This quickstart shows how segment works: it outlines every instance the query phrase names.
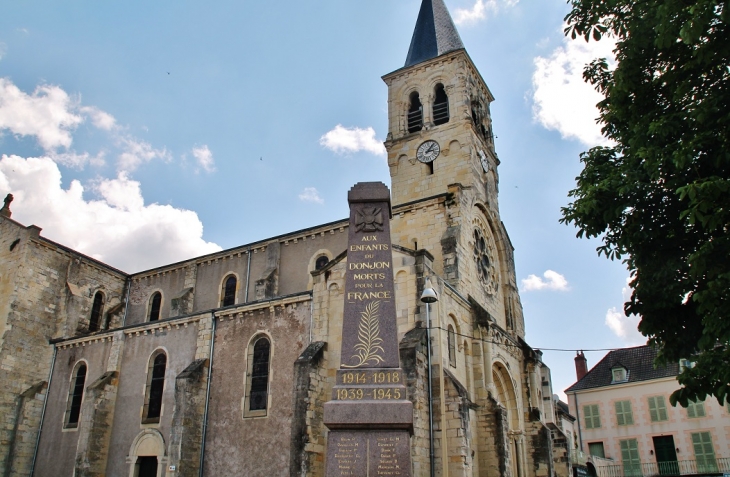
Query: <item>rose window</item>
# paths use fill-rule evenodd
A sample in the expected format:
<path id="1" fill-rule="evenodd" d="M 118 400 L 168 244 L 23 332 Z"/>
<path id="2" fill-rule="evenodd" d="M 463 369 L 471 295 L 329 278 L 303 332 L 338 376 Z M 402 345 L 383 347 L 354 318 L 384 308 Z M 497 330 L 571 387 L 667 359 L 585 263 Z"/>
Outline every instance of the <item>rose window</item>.
<path id="1" fill-rule="evenodd" d="M 487 293 L 491 294 L 496 292 L 497 285 L 495 279 L 495 270 L 490 259 L 490 251 L 487 242 L 482 233 L 479 229 L 475 229 L 474 234 L 474 257 L 476 264 L 477 274 L 480 280 L 485 286 Z"/>

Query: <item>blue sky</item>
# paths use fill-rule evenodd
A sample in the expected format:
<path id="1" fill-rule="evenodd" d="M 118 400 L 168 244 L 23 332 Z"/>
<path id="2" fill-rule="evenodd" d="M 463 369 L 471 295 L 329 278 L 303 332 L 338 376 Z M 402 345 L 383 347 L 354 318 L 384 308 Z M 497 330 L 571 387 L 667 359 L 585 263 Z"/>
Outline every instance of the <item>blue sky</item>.
<path id="1" fill-rule="evenodd" d="M 42 227 L 43 235 L 131 272 L 347 217 L 346 191 L 357 181 L 390 181 L 382 144 L 387 130 L 387 89 L 379 77 L 403 66 L 421 0 L 243 2 L 239 1 L 69 2 L 31 0 L 3 5 L 0 17 L 0 194 L 14 192 L 13 219 Z M 557 223 L 580 168 L 579 153 L 601 142 L 593 89 L 581 82 L 582 65 L 594 57 L 610 55 L 611 44 L 565 40 L 561 25 L 569 7 L 564 0 L 446 0 L 467 50 L 495 96 L 492 112 L 500 170 L 500 210 L 513 244 L 529 343 L 540 348 L 593 349 L 641 344 L 634 319 L 621 314 L 628 274 L 622 264 L 596 256 L 597 241 L 578 240 L 572 227 Z M 556 393 L 574 382 L 573 352 L 545 352 L 545 359 L 553 372 Z M 589 366 L 598 362 L 604 352 L 588 353 Z"/>

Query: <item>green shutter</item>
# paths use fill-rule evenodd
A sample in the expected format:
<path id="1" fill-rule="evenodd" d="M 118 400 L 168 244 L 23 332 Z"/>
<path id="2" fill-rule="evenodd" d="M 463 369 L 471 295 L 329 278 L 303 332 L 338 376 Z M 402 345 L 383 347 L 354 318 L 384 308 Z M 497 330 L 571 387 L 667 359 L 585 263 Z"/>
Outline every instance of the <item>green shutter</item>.
<path id="1" fill-rule="evenodd" d="M 621 440 L 620 445 L 622 457 L 622 462 L 625 476 L 638 476 L 642 475 L 641 468 L 641 464 L 638 449 L 638 444 L 636 439 L 628 439 L 626 440 Z"/>
<path id="2" fill-rule="evenodd" d="M 615 408 L 617 421 L 617 425 L 621 426 L 632 425 L 634 424 L 631 406 L 631 401 L 617 401 L 615 404 Z"/>
<path id="3" fill-rule="evenodd" d="M 711 436 L 709 432 L 691 433 L 697 467 L 699 473 L 716 472 L 717 468 Z"/>
<path id="4" fill-rule="evenodd" d="M 601 427 L 599 411 L 597 403 L 592 405 L 586 405 L 583 407 L 585 424 L 586 429 L 593 429 Z"/>
<path id="5" fill-rule="evenodd" d="M 589 448 L 589 454 L 592 456 L 596 456 L 598 457 L 605 458 L 605 453 L 604 446 L 603 442 L 599 442 L 595 443 L 590 443 L 588 444 Z"/>
<path id="6" fill-rule="evenodd" d="M 664 421 L 668 420 L 668 416 L 664 396 L 656 396 L 648 398 L 648 402 L 650 413 L 650 418 L 652 422 Z"/>
<path id="7" fill-rule="evenodd" d="M 690 401 L 687 408 L 687 412 L 688 418 L 700 418 L 706 416 L 704 405 L 702 401 L 694 402 L 696 401 Z"/>

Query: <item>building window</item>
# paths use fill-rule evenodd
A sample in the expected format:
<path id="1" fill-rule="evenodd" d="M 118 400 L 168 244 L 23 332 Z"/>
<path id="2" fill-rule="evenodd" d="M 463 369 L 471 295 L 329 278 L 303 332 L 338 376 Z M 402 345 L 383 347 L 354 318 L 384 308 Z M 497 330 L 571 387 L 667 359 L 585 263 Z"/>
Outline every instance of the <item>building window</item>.
<path id="1" fill-rule="evenodd" d="M 668 416 L 664 396 L 657 396 L 653 397 L 649 397 L 648 402 L 650 414 L 650 418 L 651 422 L 659 422 L 668 420 Z"/>
<path id="2" fill-rule="evenodd" d="M 149 309 L 148 320 L 150 322 L 159 320 L 161 310 L 162 296 L 160 292 L 155 292 L 150 299 L 149 304 Z"/>
<path id="3" fill-rule="evenodd" d="M 627 382 L 628 378 L 628 374 L 626 369 L 622 367 L 612 368 L 612 383 L 622 383 Z"/>
<path id="4" fill-rule="evenodd" d="M 418 91 L 410 94 L 409 101 L 410 99 L 407 117 L 408 132 L 411 133 L 421 131 L 423 124 L 423 110 Z"/>
<path id="5" fill-rule="evenodd" d="M 145 402 L 143 412 L 143 423 L 159 423 L 162 409 L 162 403 L 166 366 L 166 353 L 160 352 L 151 357 L 148 368 L 147 383 L 145 395 Z"/>
<path id="6" fill-rule="evenodd" d="M 638 450 L 638 444 L 636 439 L 619 440 L 622 457 L 622 463 L 624 472 L 624 476 L 630 477 L 631 476 L 641 476 L 642 474 L 640 458 Z"/>
<path id="7" fill-rule="evenodd" d="M 76 428 L 79 421 L 87 371 L 86 365 L 82 363 L 78 367 L 73 376 L 69 391 L 65 422 L 65 428 Z"/>
<path id="8" fill-rule="evenodd" d="M 705 409 L 703 401 L 689 401 L 687 409 L 687 418 L 701 418 L 706 416 Z"/>
<path id="9" fill-rule="evenodd" d="M 438 84 L 435 89 L 435 98 L 433 106 L 433 118 L 435 126 L 447 123 L 449 120 L 449 110 L 448 97 L 442 84 Z"/>
<path id="10" fill-rule="evenodd" d="M 600 417 L 599 412 L 599 405 L 595 404 L 583 406 L 584 416 L 585 425 L 586 429 L 596 429 L 601 427 Z"/>
<path id="11" fill-rule="evenodd" d="M 250 348 L 248 356 L 248 394 L 246 397 L 246 416 L 251 417 L 266 416 L 268 405 L 268 397 L 270 369 L 271 344 L 268 338 L 262 336 L 255 340 Z"/>
<path id="12" fill-rule="evenodd" d="M 97 291 L 94 297 L 89 323 L 89 331 L 92 332 L 98 331 L 100 329 L 100 325 L 103 312 L 104 302 L 104 296 L 101 291 Z"/>
<path id="13" fill-rule="evenodd" d="M 235 299 L 237 283 L 237 279 L 234 275 L 230 275 L 225 279 L 221 293 L 221 307 L 230 306 L 235 304 Z"/>
<path id="14" fill-rule="evenodd" d="M 628 401 L 619 401 L 615 402 L 615 407 L 617 422 L 617 426 L 626 426 L 634 424 L 631 405 L 631 402 L 627 400 Z"/>
<path id="15" fill-rule="evenodd" d="M 452 367 L 456 367 L 456 343 L 455 332 L 453 326 L 449 324 L 447 334 L 448 349 L 448 353 L 449 365 Z"/>
<path id="16" fill-rule="evenodd" d="M 605 458 L 605 453 L 604 446 L 603 442 L 596 442 L 592 443 L 588 443 L 589 453 L 589 455 L 598 457 L 603 458 Z"/>
<path id="17" fill-rule="evenodd" d="M 709 432 L 700 432 L 691 434 L 697 468 L 698 473 L 713 473 L 718 471 L 711 435 Z"/>
<path id="18" fill-rule="evenodd" d="M 322 256 L 318 258 L 317 259 L 315 263 L 315 270 L 320 270 L 326 266 L 329 262 L 329 258 L 326 256 Z"/>

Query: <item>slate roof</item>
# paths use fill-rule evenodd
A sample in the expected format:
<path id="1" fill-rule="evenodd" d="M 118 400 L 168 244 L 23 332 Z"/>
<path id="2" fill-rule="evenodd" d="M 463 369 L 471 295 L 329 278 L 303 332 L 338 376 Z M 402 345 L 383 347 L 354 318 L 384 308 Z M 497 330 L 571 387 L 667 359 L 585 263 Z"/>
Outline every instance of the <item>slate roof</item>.
<path id="1" fill-rule="evenodd" d="M 679 363 L 672 363 L 665 367 L 654 367 L 654 361 L 658 352 L 652 347 L 646 345 L 637 347 L 620 349 L 611 351 L 600 361 L 580 380 L 568 388 L 565 392 L 570 392 L 612 385 L 612 374 L 611 369 L 617 366 L 622 366 L 627 369 L 629 383 L 677 376 L 679 372 Z"/>
<path id="2" fill-rule="evenodd" d="M 411 66 L 437 57 L 451 51 L 464 48 L 461 39 L 443 0 L 423 0 L 407 57 L 405 67 Z"/>

